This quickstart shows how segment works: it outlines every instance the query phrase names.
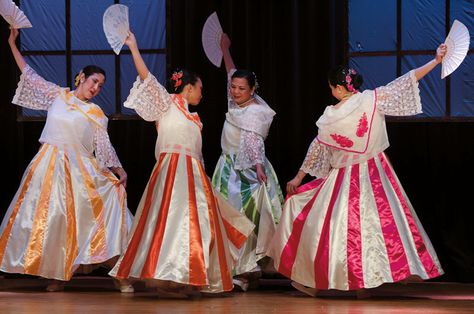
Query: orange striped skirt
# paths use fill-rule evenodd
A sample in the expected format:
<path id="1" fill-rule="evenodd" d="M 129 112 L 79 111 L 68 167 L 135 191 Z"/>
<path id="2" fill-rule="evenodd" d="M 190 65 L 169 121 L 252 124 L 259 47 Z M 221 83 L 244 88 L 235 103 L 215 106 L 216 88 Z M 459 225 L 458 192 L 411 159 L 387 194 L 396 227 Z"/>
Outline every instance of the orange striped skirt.
<path id="1" fill-rule="evenodd" d="M 254 226 L 244 215 L 217 199 L 201 162 L 188 155 L 173 153 L 163 153 L 156 164 L 137 210 L 132 232 L 126 251 L 110 274 L 118 278 L 132 278 L 170 281 L 195 286 L 203 292 L 219 292 L 232 290 L 232 272 L 234 260 L 229 250 L 230 246 L 241 247 Z"/>

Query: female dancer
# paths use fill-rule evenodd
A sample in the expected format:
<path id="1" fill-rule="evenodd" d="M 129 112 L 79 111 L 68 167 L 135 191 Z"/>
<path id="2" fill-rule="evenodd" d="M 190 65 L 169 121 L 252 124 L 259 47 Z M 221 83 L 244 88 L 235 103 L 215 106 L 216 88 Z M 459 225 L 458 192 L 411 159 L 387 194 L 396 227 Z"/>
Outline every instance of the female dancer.
<path id="1" fill-rule="evenodd" d="M 275 113 L 260 96 L 256 94 L 257 81 L 254 73 L 246 70 L 236 70 L 229 48 L 232 43 L 227 35 L 223 34 L 221 40 L 221 47 L 228 76 L 228 108 L 221 138 L 222 153 L 215 169 L 212 181 L 215 188 L 232 206 L 238 209 L 243 213 L 257 226 L 244 245 L 236 254 L 238 258 L 235 272 L 234 283 L 240 287 L 243 291 L 247 290 L 250 279 L 260 276 L 260 266 L 256 263 L 264 257 L 275 230 L 281 214 L 281 206 L 283 199 L 277 177 L 272 166 L 265 155 L 264 139 L 267 135 Z"/>
<path id="2" fill-rule="evenodd" d="M 158 134 L 156 145 L 156 155 L 157 161 L 138 208 L 130 240 L 126 251 L 110 274 L 117 278 L 135 278 L 147 281 L 148 285 L 155 286 L 160 296 L 167 297 L 185 298 L 197 291 L 214 293 L 232 290 L 233 286 L 231 276 L 233 261 L 229 250 L 230 242 L 237 247 L 242 246 L 254 225 L 238 212 L 223 203 L 217 203 L 210 181 L 206 174 L 203 166 L 201 148 L 201 131 L 202 125 L 198 115 L 188 110 L 188 105 L 196 105 L 201 101 L 202 83 L 198 76 L 185 70 L 175 71 L 171 77 L 171 95 L 166 91 L 149 71 L 140 54 L 134 34 L 131 32 L 125 43 L 129 46 L 139 76 L 136 81 L 125 104 L 126 107 L 134 109 L 144 120 L 156 122 Z"/>
<path id="3" fill-rule="evenodd" d="M 105 72 L 97 66 L 86 66 L 77 77 L 77 87 L 73 92 L 42 79 L 25 61 L 15 44 L 19 31 L 13 28 L 8 41 L 16 62 L 22 74 L 12 103 L 31 109 L 47 110 L 47 120 L 40 139 L 42 146 L 25 171 L 19 188 L 0 226 L 0 271 L 27 274 L 53 279 L 47 291 L 62 291 L 64 282 L 69 280 L 78 266 L 107 263 L 112 266 L 125 247 L 132 217 L 127 207 L 125 188 L 127 177 L 110 142 L 107 130 L 107 119 L 100 107 L 90 101 L 100 92 L 105 80 Z M 130 291 L 131 287 L 125 284 L 122 289 Z M 116 178 L 111 170 L 121 178 Z"/>
<path id="4" fill-rule="evenodd" d="M 317 122 L 318 135 L 311 145 L 303 164 L 297 175 L 287 185 L 288 193 L 295 193 L 285 203 L 282 218 L 269 251 L 279 272 L 292 279 L 294 287 L 315 297 L 318 289 L 358 290 L 363 297 L 364 288 L 373 288 L 385 283 L 401 281 L 413 276 L 429 279 L 441 275 L 443 271 L 433 248 L 384 152 L 389 145 L 385 124 L 385 115 L 409 116 L 420 113 L 422 109 L 417 82 L 441 62 L 446 52 L 446 45 L 439 45 L 435 59 L 382 87 L 360 93 L 358 89 L 362 83 L 362 77 L 353 69 L 341 67 L 329 73 L 329 86 L 334 97 L 340 101 L 337 105 L 328 107 Z M 305 174 L 311 174 L 318 179 L 298 188 Z"/>

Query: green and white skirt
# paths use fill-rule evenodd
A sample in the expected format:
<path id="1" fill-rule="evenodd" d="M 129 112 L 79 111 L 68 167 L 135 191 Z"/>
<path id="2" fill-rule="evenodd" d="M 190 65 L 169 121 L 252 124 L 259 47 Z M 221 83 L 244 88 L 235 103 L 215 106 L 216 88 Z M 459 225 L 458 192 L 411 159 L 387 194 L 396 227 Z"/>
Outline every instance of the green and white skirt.
<path id="1" fill-rule="evenodd" d="M 255 269 L 259 260 L 266 256 L 266 252 L 275 231 L 281 215 L 282 210 L 283 196 L 276 174 L 270 162 L 266 158 L 265 167 L 267 181 L 266 185 L 258 183 L 256 167 L 249 168 L 244 170 L 236 170 L 234 166 L 236 155 L 231 155 L 222 153 L 217 164 L 213 175 L 212 182 L 214 189 L 235 208 L 239 210 L 247 216 L 256 226 L 254 230 L 245 243 L 239 250 L 234 250 L 233 254 L 237 260 L 234 272 L 235 275 L 246 273 Z"/>

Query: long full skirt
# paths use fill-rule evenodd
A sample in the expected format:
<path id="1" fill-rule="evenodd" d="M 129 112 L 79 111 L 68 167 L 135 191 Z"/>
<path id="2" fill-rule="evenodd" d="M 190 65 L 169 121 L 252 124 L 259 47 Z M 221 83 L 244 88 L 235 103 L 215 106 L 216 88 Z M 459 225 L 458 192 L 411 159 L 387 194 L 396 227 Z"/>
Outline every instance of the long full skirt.
<path id="1" fill-rule="evenodd" d="M 162 153 L 152 173 L 136 213 L 132 234 L 126 251 L 110 274 L 118 278 L 134 278 L 150 281 L 156 280 L 173 282 L 197 287 L 200 291 L 213 293 L 233 290 L 232 273 L 234 262 L 229 246 L 241 247 L 254 227 L 250 221 L 215 195 L 210 182 L 200 161 L 188 155 L 175 153 Z"/>
<path id="2" fill-rule="evenodd" d="M 434 249 L 390 164 L 382 152 L 375 157 L 365 162 L 338 169 L 333 169 L 327 178 L 316 180 L 301 188 L 300 192 L 290 197 L 285 203 L 282 218 L 268 253 L 274 259 L 276 269 L 286 276 L 299 283 L 312 288 L 325 289 L 352 290 L 377 287 L 382 284 L 401 281 L 414 274 L 425 280 L 441 275 L 443 271 Z"/>
<path id="3" fill-rule="evenodd" d="M 19 188 L 7 211 L 0 228 L 0 270 L 5 272 L 27 274 L 60 280 L 69 280 L 76 269 L 81 265 L 99 264 L 119 255 L 124 251 L 133 217 L 127 208 L 125 191 L 122 185 L 117 185 L 118 179 L 108 170 L 100 170 L 95 157 L 85 157 L 65 148 L 61 148 L 44 143 L 37 154 L 26 169 Z"/>
<path id="4" fill-rule="evenodd" d="M 266 256 L 266 252 L 272 239 L 281 215 L 283 198 L 276 174 L 270 162 L 266 160 L 265 167 L 267 178 L 267 184 L 259 184 L 255 167 L 242 170 L 236 170 L 234 166 L 236 155 L 231 155 L 222 153 L 216 166 L 212 180 L 213 186 L 220 194 L 225 199 L 235 208 L 239 210 L 249 218 L 256 226 L 254 230 L 240 250 L 234 253 L 237 257 L 237 263 L 235 269 L 235 275 L 246 273 L 255 269 L 259 260 Z"/>

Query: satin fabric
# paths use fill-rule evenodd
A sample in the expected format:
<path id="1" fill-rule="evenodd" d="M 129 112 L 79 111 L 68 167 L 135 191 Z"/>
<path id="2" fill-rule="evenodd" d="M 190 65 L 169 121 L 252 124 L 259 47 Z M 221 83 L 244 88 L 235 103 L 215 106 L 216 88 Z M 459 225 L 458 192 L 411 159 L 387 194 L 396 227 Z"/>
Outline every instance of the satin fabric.
<path id="1" fill-rule="evenodd" d="M 8 209 L 0 228 L 0 271 L 27 274 L 60 280 L 69 280 L 76 268 L 80 265 L 102 263 L 122 253 L 125 247 L 132 217 L 126 206 L 126 194 L 123 186 L 117 184 L 118 180 L 108 169 L 100 170 L 95 157 L 84 156 L 72 147 L 43 144 L 38 153 L 31 162 L 25 172 L 18 190 Z"/>
<path id="2" fill-rule="evenodd" d="M 240 250 L 233 248 L 232 252 L 237 258 L 237 262 L 234 273 L 236 275 L 249 272 L 258 266 L 257 262 L 264 257 L 274 234 L 281 215 L 281 211 L 283 199 L 282 193 L 278 183 L 277 177 L 270 162 L 266 160 L 265 167 L 267 178 L 267 184 L 259 184 L 255 167 L 242 170 L 236 170 L 234 166 L 236 155 L 222 153 L 219 159 L 215 169 L 212 181 L 214 187 L 220 194 L 225 199 L 235 208 L 239 210 L 256 225 L 256 227 Z"/>
<path id="3" fill-rule="evenodd" d="M 423 279 L 431 279 L 444 273 L 431 243 L 415 213 L 399 181 L 384 154 L 381 153 L 368 161 L 337 169 L 333 169 L 327 178 L 314 181 L 306 188 L 301 188 L 299 193 L 289 197 L 284 206 L 282 218 L 267 254 L 274 259 L 276 269 L 287 277 L 306 286 L 321 289 L 352 290 L 377 287 L 381 284 L 400 281 L 416 274 Z"/>
<path id="4" fill-rule="evenodd" d="M 118 278 L 131 278 L 173 281 L 178 283 L 196 286 L 202 291 L 212 293 L 233 290 L 232 278 L 233 260 L 229 248 L 231 244 L 237 247 L 241 247 L 254 227 L 248 219 L 226 204 L 220 204 L 214 195 L 210 180 L 206 175 L 201 161 L 188 155 L 175 153 L 161 153 L 159 157 L 138 207 L 131 237 L 125 252 L 110 274 Z"/>

